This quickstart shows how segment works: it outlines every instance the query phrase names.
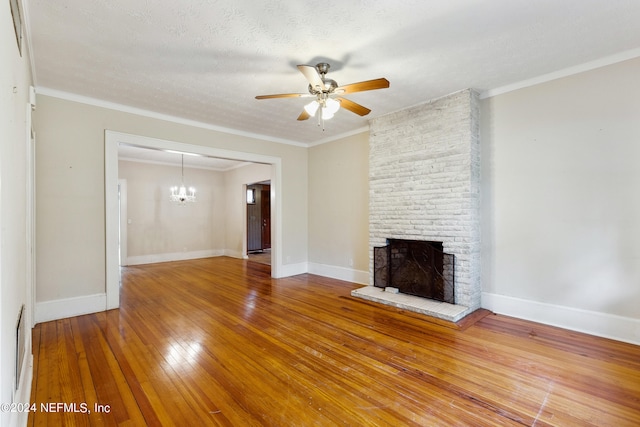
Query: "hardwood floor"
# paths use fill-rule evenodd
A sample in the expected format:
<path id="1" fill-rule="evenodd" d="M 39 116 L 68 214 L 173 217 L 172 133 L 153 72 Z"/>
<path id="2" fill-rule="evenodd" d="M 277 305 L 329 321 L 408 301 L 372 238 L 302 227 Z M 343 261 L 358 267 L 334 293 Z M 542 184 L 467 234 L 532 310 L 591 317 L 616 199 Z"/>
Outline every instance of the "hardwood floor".
<path id="1" fill-rule="evenodd" d="M 348 293 L 358 285 L 311 275 L 274 280 L 269 277 L 269 265 L 223 257 L 123 268 L 121 309 L 40 324 L 33 329 L 34 375 L 31 403 L 37 404 L 37 411 L 30 413 L 29 425 L 218 426 L 587 426 L 640 426 L 640 347 L 492 314 L 464 327 L 433 322 L 422 316 L 352 298 Z M 43 412 L 40 405 L 47 404 L 60 412 Z"/>
<path id="2" fill-rule="evenodd" d="M 253 252 L 248 254 L 248 258 L 250 261 L 257 262 L 270 265 L 271 263 L 271 249 L 267 249 L 259 252 Z"/>

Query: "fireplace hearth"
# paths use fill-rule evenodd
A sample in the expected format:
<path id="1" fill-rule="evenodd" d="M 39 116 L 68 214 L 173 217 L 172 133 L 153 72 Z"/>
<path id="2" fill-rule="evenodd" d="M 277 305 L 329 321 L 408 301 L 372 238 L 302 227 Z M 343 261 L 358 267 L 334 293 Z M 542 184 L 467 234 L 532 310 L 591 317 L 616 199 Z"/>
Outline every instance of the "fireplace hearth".
<path id="1" fill-rule="evenodd" d="M 455 304 L 454 280 L 454 271 L 455 259 L 454 255 L 443 252 L 443 242 L 396 239 L 387 239 L 388 245 L 374 248 L 374 286 L 381 288 L 391 288 L 396 289 L 401 293 L 422 297 L 448 303 Z"/>

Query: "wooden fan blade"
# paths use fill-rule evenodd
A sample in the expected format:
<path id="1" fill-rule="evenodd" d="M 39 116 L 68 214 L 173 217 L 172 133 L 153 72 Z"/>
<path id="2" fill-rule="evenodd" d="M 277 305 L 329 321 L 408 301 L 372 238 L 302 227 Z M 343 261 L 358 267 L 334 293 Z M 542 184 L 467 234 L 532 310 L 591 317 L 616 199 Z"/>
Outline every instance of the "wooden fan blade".
<path id="1" fill-rule="evenodd" d="M 388 80 L 384 78 L 380 78 L 378 79 L 371 80 L 350 84 L 346 85 L 336 88 L 335 93 L 342 94 L 373 90 L 387 88 L 391 85 Z"/>
<path id="2" fill-rule="evenodd" d="M 305 65 L 297 65 L 297 67 L 309 82 L 313 88 L 318 88 L 318 86 L 320 90 L 325 90 L 325 86 L 320 75 L 315 66 Z"/>
<path id="3" fill-rule="evenodd" d="M 299 116 L 298 116 L 297 120 L 300 121 L 306 120 L 310 118 L 311 117 L 307 112 L 307 111 L 303 109 L 303 110 Z"/>
<path id="4" fill-rule="evenodd" d="M 257 96 L 254 98 L 259 99 L 264 99 L 283 98 L 288 98 L 307 97 L 312 95 L 310 94 L 306 93 L 290 93 L 288 94 L 281 94 L 263 95 Z"/>
<path id="5" fill-rule="evenodd" d="M 341 103 L 341 107 L 361 116 L 367 115 L 371 110 L 361 105 L 347 99 L 343 98 L 335 98 Z"/>

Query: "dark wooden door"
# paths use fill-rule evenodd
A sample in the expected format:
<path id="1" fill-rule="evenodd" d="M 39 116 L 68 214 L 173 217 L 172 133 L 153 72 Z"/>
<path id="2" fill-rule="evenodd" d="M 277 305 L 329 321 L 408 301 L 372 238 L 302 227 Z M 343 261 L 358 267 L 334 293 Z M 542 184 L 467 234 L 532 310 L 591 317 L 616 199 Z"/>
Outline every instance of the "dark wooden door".
<path id="1" fill-rule="evenodd" d="M 262 249 L 267 249 L 271 248 L 271 242 L 270 237 L 271 233 L 270 224 L 270 185 L 263 185 L 262 187 L 260 201 L 261 201 L 262 233 Z"/>
<path id="2" fill-rule="evenodd" d="M 247 252 L 256 252 L 271 248 L 271 241 L 270 237 L 271 233 L 270 218 L 270 185 L 264 184 L 254 184 L 246 186 L 248 191 L 253 191 L 255 196 L 254 203 L 247 202 Z"/>
<path id="3" fill-rule="evenodd" d="M 260 186 L 256 185 L 247 185 L 247 191 L 253 191 L 254 197 L 253 203 L 247 202 L 247 251 L 258 251 L 262 250 L 262 227 L 261 206 L 260 202 L 261 194 Z"/>

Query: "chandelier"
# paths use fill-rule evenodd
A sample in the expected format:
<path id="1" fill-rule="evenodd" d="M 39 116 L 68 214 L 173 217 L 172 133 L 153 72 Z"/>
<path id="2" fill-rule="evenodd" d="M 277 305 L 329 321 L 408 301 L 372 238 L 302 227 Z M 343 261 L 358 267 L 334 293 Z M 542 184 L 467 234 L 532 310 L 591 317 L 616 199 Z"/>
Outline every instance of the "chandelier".
<path id="1" fill-rule="evenodd" d="M 189 202 L 195 202 L 195 193 L 196 191 L 194 187 L 189 187 L 187 194 L 187 189 L 184 184 L 184 153 L 181 156 L 181 183 L 180 187 L 175 186 L 171 187 L 170 191 L 171 191 L 170 199 L 172 202 L 176 202 L 184 205 Z"/>

